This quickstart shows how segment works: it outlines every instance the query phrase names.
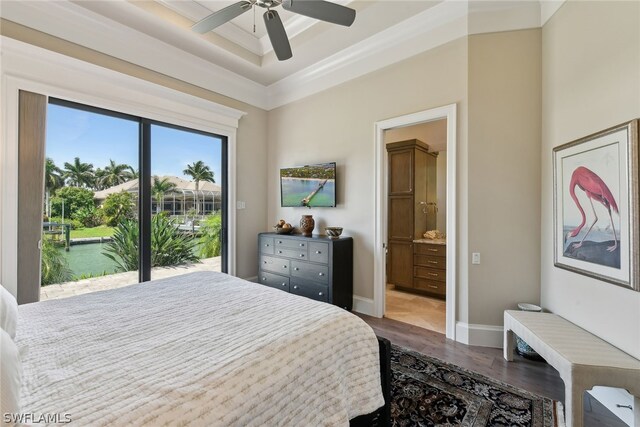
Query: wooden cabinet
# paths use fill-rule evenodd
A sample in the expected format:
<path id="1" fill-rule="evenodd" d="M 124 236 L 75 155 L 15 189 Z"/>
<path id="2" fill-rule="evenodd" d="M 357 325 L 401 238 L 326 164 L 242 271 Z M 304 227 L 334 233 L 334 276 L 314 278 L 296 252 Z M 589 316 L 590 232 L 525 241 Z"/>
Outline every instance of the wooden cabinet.
<path id="1" fill-rule="evenodd" d="M 320 301 L 337 305 L 348 310 L 352 309 L 353 289 L 353 240 L 349 237 L 344 237 L 333 239 L 323 236 L 280 235 L 275 233 L 261 233 L 258 237 L 258 251 L 259 267 L 258 282 L 264 285 Z"/>
<path id="2" fill-rule="evenodd" d="M 413 260 L 413 279 L 414 289 L 429 293 L 439 297 L 446 297 L 446 246 L 442 244 L 414 243 Z"/>
<path id="3" fill-rule="evenodd" d="M 426 230 L 435 229 L 436 221 L 435 212 L 427 211 L 427 203 L 435 203 L 436 187 L 436 163 L 437 153 L 430 153 L 428 145 L 418 140 L 414 139 L 387 144 L 388 160 L 388 237 L 387 282 L 405 288 L 414 288 L 413 267 L 414 239 L 419 239 Z"/>

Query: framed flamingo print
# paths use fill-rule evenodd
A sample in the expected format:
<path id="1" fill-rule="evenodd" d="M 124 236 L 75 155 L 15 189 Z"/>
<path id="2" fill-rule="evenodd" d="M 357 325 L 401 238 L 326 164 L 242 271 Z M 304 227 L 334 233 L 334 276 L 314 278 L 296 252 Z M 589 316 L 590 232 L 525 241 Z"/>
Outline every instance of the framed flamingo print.
<path id="1" fill-rule="evenodd" d="M 639 217 L 638 152 L 638 119 L 554 148 L 554 216 L 555 266 L 640 291 L 638 271 Z"/>

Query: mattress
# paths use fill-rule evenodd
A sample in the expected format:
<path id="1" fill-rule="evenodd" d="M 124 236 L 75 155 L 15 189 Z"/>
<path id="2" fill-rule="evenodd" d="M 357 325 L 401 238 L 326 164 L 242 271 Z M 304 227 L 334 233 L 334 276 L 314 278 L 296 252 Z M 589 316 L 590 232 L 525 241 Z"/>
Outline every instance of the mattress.
<path id="1" fill-rule="evenodd" d="M 371 328 L 359 318 L 340 308 L 215 272 L 199 272 L 116 289 L 20 306 L 16 340 L 23 353 L 23 386 L 21 394 L 22 413 L 55 414 L 71 418 L 73 424 L 85 426 L 141 425 L 265 426 L 327 426 L 348 425 L 349 419 L 374 411 L 384 404 L 381 389 L 377 338 Z"/>

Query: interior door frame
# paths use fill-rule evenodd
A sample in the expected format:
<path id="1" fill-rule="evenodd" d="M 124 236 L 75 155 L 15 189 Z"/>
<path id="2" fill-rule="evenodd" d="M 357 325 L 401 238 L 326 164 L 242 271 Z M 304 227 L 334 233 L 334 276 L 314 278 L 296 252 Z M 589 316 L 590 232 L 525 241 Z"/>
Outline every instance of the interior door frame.
<path id="1" fill-rule="evenodd" d="M 455 341 L 455 329 L 457 292 L 457 233 L 457 213 L 456 208 L 457 186 L 456 178 L 457 152 L 457 103 L 447 105 L 410 114 L 379 121 L 374 124 L 375 178 L 375 221 L 374 240 L 375 244 L 374 255 L 374 316 L 383 318 L 385 310 L 386 273 L 385 269 L 386 255 L 387 230 L 388 164 L 388 156 L 385 148 L 384 131 L 395 128 L 410 126 L 443 119 L 447 119 L 447 221 L 446 232 L 447 236 L 446 297 L 446 337 Z"/>

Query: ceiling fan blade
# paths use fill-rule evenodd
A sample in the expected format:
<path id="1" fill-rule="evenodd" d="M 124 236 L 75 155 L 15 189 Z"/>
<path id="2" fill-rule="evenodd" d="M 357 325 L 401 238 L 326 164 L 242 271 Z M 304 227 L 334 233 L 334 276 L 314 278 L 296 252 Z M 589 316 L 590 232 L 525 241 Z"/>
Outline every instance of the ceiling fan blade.
<path id="1" fill-rule="evenodd" d="M 249 1 L 244 0 L 226 7 L 206 17 L 192 26 L 192 30 L 198 33 L 203 34 L 210 31 L 227 22 L 235 18 L 245 12 L 251 9 L 253 4 Z"/>
<path id="2" fill-rule="evenodd" d="M 277 11 L 269 10 L 263 15 L 267 32 L 277 58 L 281 61 L 287 60 L 292 57 L 291 47 L 284 27 Z"/>
<path id="3" fill-rule="evenodd" d="M 317 0 L 283 0 L 282 7 L 286 10 L 313 18 L 328 22 L 345 26 L 351 26 L 355 19 L 356 11 L 353 9 L 327 1 Z"/>

